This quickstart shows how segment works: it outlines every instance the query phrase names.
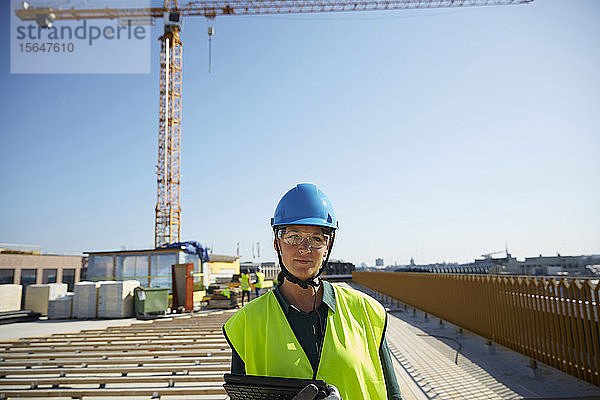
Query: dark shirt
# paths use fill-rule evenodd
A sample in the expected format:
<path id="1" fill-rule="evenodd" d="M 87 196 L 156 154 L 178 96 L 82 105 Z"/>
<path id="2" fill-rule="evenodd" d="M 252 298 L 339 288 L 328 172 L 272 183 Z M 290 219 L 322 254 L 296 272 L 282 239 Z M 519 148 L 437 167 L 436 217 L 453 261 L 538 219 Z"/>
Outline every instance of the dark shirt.
<path id="1" fill-rule="evenodd" d="M 307 313 L 290 304 L 280 291 L 278 286 L 274 288 L 274 293 L 297 339 L 308 358 L 315 374 L 318 368 L 320 356 L 319 352 L 325 331 L 328 310 L 335 312 L 336 299 L 334 289 L 329 282 L 323 281 L 323 295 L 321 304 L 317 309 Z M 388 400 L 402 400 L 402 398 L 396 377 L 384 332 L 384 337 L 378 352 L 382 366 L 385 381 Z M 232 347 L 232 355 L 231 374 L 245 374 L 245 364 L 236 351 Z"/>

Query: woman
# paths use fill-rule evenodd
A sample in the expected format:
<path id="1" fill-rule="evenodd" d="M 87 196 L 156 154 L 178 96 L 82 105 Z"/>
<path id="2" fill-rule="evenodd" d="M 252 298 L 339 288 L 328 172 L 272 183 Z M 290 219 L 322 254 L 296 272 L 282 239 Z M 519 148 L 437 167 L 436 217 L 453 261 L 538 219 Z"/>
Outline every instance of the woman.
<path id="1" fill-rule="evenodd" d="M 249 303 L 230 318 L 223 328 L 232 350 L 232 373 L 322 380 L 335 387 L 331 399 L 338 398 L 337 391 L 343 400 L 386 399 L 401 399 L 400 393 L 385 338 L 387 315 L 382 305 L 363 293 L 325 282 L 319 278 L 329 258 L 338 225 L 331 203 L 325 194 L 313 184 L 299 184 L 284 195 L 277 206 L 271 225 L 274 231 L 274 245 L 281 269 L 275 289 Z M 301 399 L 312 399 L 311 395 L 309 387 L 302 395 Z"/>

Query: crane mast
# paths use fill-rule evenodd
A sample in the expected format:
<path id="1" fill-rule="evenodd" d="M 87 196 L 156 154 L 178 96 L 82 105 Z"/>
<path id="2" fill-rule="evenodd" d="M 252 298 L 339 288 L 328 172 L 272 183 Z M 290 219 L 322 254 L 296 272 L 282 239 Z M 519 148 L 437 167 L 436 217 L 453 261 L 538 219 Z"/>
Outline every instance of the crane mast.
<path id="1" fill-rule="evenodd" d="M 157 179 L 157 200 L 155 210 L 155 247 L 181 241 L 181 219 L 180 190 L 181 184 L 180 167 L 181 122 L 182 112 L 181 98 L 182 90 L 182 56 L 183 44 L 180 38 L 180 26 L 181 16 L 177 11 L 176 1 L 173 10 L 165 12 L 164 34 L 160 37 L 161 45 L 160 100 L 159 111 L 159 129 Z M 165 9 L 171 9 L 167 5 L 165 0 Z"/>
<path id="2" fill-rule="evenodd" d="M 64 9 L 52 7 L 32 7 L 28 2 L 23 2 L 23 8 L 15 10 L 15 14 L 23 21 L 35 21 L 42 27 L 50 28 L 55 20 L 106 19 L 145 17 L 165 18 L 165 33 L 160 37 L 161 45 L 160 97 L 159 106 L 159 137 L 157 173 L 157 199 L 155 211 L 155 248 L 181 240 L 180 172 L 180 158 L 182 107 L 181 101 L 182 87 L 182 56 L 183 44 L 180 37 L 182 15 L 213 18 L 217 16 L 310 13 L 413 9 L 510 5 L 530 3 L 535 0 L 212 0 L 190 1 L 179 8 L 177 0 L 164 0 L 163 7 L 135 8 Z"/>

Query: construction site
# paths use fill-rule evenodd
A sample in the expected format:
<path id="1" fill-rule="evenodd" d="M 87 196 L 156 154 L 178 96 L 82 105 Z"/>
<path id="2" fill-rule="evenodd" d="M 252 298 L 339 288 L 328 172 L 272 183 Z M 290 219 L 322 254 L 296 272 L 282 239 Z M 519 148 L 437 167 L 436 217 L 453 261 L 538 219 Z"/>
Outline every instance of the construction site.
<path id="1" fill-rule="evenodd" d="M 275 289 L 280 269 L 279 262 L 260 262 L 260 249 L 252 261 L 242 262 L 238 243 L 237 254 L 212 254 L 212 247 L 182 237 L 182 182 L 183 60 L 184 20 L 201 17 L 208 23 L 208 65 L 210 74 L 215 19 L 243 16 L 351 13 L 389 11 L 488 7 L 528 7 L 535 0 L 360 0 L 288 1 L 284 0 L 206 1 L 165 0 L 148 2 L 149 6 L 104 6 L 55 1 L 24 1 L 10 11 L 21 21 L 49 33 L 67 21 L 117 20 L 121 26 L 160 25 L 160 60 L 155 60 L 159 90 L 157 128 L 158 137 L 153 248 L 81 249 L 81 255 L 44 254 L 36 247 L 0 245 L 0 399 L 97 399 L 106 398 L 157 399 L 230 399 L 223 385 L 232 367 L 232 351 L 222 326 L 244 306 L 242 290 L 248 293 L 248 302 Z M 404 400 L 457 399 L 600 399 L 599 281 L 573 278 L 493 276 L 426 270 L 419 272 L 356 272 L 353 264 L 332 259 L 322 279 L 349 290 L 353 289 L 379 300 L 386 312 L 386 337 L 394 372 Z"/>

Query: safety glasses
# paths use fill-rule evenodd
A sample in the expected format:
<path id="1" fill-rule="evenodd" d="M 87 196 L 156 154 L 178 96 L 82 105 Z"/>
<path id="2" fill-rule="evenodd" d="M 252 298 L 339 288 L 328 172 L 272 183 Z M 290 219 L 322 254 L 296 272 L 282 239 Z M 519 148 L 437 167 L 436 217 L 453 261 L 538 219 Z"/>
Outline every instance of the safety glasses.
<path id="1" fill-rule="evenodd" d="M 295 231 L 285 231 L 281 230 L 277 232 L 278 238 L 282 240 L 285 243 L 291 246 L 298 246 L 302 244 L 307 239 L 308 246 L 313 249 L 321 249 L 327 246 L 329 241 L 329 236 L 319 233 L 312 233 L 308 234 Z"/>

